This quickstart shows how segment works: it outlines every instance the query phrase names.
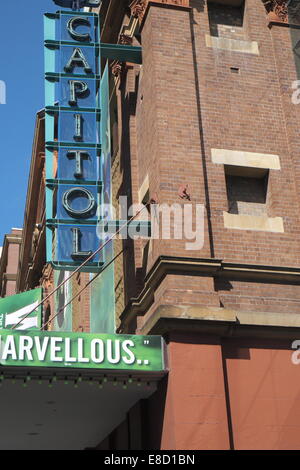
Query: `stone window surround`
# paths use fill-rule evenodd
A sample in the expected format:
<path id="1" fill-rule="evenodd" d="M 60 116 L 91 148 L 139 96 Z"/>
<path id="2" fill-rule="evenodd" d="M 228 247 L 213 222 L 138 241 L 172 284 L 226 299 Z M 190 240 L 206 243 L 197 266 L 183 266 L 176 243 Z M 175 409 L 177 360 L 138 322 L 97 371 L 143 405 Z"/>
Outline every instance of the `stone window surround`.
<path id="1" fill-rule="evenodd" d="M 217 37 L 206 34 L 205 37 L 206 47 L 210 47 L 214 49 L 218 49 L 227 50 L 232 52 L 249 53 L 247 54 L 259 55 L 259 49 L 257 41 L 249 41 L 239 40 L 222 37 Z"/>
<path id="2" fill-rule="evenodd" d="M 211 151 L 213 164 L 218 164 L 236 166 L 247 168 L 258 168 L 278 171 L 281 169 L 279 155 L 257 153 L 223 149 L 216 149 L 212 148 Z M 223 211 L 224 227 L 228 229 L 248 230 L 278 233 L 284 233 L 284 228 L 283 219 L 280 217 L 271 218 L 266 216 L 254 216 L 237 214 L 233 214 Z"/>

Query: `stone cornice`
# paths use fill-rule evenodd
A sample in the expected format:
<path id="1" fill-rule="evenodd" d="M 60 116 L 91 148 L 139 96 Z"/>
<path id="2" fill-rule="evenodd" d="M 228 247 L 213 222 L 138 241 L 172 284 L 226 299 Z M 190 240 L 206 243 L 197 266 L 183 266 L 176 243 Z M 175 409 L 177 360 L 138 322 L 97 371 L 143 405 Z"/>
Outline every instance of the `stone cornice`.
<path id="1" fill-rule="evenodd" d="M 268 19 L 270 23 L 275 24 L 277 23 L 285 25 L 291 24 L 295 25 L 300 24 L 300 5 L 299 0 L 262 0 L 268 14 Z"/>
<path id="2" fill-rule="evenodd" d="M 287 23 L 288 21 L 288 10 L 287 6 L 288 0 L 262 0 L 266 9 L 268 13 L 268 19 L 271 21 L 275 21 Z"/>
<path id="3" fill-rule="evenodd" d="M 8 235 L 6 235 L 6 240 L 11 244 L 19 244 L 19 246 L 22 242 L 22 236 L 18 235 L 10 234 Z"/>
<path id="4" fill-rule="evenodd" d="M 130 11 L 131 9 L 131 14 L 134 18 L 138 18 L 141 22 L 145 13 L 148 1 L 149 0 L 135 0 L 129 5 Z"/>
<path id="5" fill-rule="evenodd" d="M 3 278 L 7 281 L 16 281 L 17 279 L 17 274 L 4 273 L 3 276 Z"/>
<path id="6" fill-rule="evenodd" d="M 129 45 L 131 46 L 133 42 L 133 37 L 124 33 L 121 33 L 119 39 L 119 44 L 124 45 Z"/>
<path id="7" fill-rule="evenodd" d="M 120 35 L 119 36 L 118 43 L 124 45 L 132 45 L 134 35 L 136 30 L 143 21 L 150 5 L 165 6 L 170 7 L 185 8 L 189 8 L 190 0 L 133 0 L 129 5 L 131 13 L 131 17 L 128 25 L 124 25 Z M 116 81 L 120 81 L 124 70 L 124 63 L 118 60 L 114 60 L 111 64 L 112 73 Z"/>
<path id="8" fill-rule="evenodd" d="M 132 15 L 128 25 L 124 25 L 118 39 L 118 44 L 132 46 L 133 42 L 134 35 L 139 23 L 138 19 Z M 119 60 L 114 60 L 110 65 L 112 73 L 114 77 L 116 82 L 121 81 L 122 75 L 125 67 L 124 63 Z"/>
<path id="9" fill-rule="evenodd" d="M 138 298 L 132 298 L 127 306 L 121 316 L 121 326 L 120 330 L 126 329 L 128 324 L 138 315 L 143 315 L 150 307 L 153 304 L 155 291 L 166 275 L 171 274 L 208 277 L 221 278 L 231 280 L 263 282 L 270 282 L 282 284 L 289 284 L 300 285 L 300 268 L 290 267 L 284 267 L 243 264 L 231 262 L 227 262 L 217 259 L 205 259 L 183 258 L 160 256 L 148 274 L 145 279 L 145 286 Z"/>
<path id="10" fill-rule="evenodd" d="M 167 339 L 170 334 L 176 333 L 211 335 L 224 338 L 230 338 L 231 342 L 235 338 L 252 338 L 256 339 L 263 338 L 289 340 L 288 346 L 290 347 L 291 341 L 299 337 L 300 323 L 299 315 L 286 313 L 282 314 L 271 312 L 256 312 L 236 310 L 230 310 L 223 308 L 203 308 L 200 306 L 189 308 L 185 306 L 164 305 L 160 305 L 149 319 L 139 331 L 139 334 L 148 335 L 162 335 Z"/>
<path id="11" fill-rule="evenodd" d="M 157 4 L 157 5 L 164 6 L 175 7 L 190 8 L 190 0 L 134 0 L 129 6 L 132 16 L 139 19 L 141 24 L 147 11 L 149 6 Z"/>

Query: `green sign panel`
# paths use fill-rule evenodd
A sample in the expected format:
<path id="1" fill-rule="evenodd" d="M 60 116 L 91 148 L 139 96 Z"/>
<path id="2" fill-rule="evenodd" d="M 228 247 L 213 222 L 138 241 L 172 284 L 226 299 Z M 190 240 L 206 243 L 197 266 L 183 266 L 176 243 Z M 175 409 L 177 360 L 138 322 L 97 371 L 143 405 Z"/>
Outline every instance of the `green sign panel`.
<path id="1" fill-rule="evenodd" d="M 0 329 L 11 329 L 17 325 L 16 330 L 38 330 L 41 326 L 41 306 L 36 311 L 35 309 L 42 299 L 42 289 L 40 288 L 19 294 L 0 299 Z M 32 313 L 28 315 L 31 311 Z"/>
<path id="2" fill-rule="evenodd" d="M 91 369 L 158 372 L 165 370 L 164 351 L 164 340 L 159 336 L 102 335 L 67 333 L 26 331 L 22 332 L 4 330 L 0 332 L 0 366 L 39 367 L 72 368 Z"/>

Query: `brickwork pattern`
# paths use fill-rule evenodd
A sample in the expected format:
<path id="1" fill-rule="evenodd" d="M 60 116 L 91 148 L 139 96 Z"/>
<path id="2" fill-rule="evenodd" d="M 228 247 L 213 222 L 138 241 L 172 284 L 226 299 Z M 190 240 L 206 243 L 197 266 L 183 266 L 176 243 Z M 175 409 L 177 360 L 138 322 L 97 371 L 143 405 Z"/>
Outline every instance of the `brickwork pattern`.
<path id="1" fill-rule="evenodd" d="M 131 156 L 131 185 L 133 201 L 137 198 L 137 193 L 148 174 L 150 195 L 157 194 L 160 203 L 175 204 L 188 204 L 179 198 L 178 189 L 188 183 L 192 204 L 205 204 L 205 244 L 201 250 L 187 251 L 183 240 L 152 240 L 146 263 L 147 273 L 159 256 L 216 258 L 231 262 L 277 266 L 298 266 L 300 259 L 299 183 L 300 175 L 297 125 L 300 108 L 291 104 L 291 83 L 297 76 L 289 29 L 278 26 L 268 27 L 265 8 L 261 0 L 250 0 L 246 2 L 244 22 L 247 30 L 247 40 L 258 42 L 259 55 L 206 47 L 205 36 L 211 34 L 206 2 L 190 0 L 191 11 L 178 8 L 164 8 L 151 4 L 144 20 L 141 32 L 143 51 L 143 65 L 140 73 L 134 124 L 129 129 L 130 141 L 136 142 L 136 149 Z M 229 211 L 224 166 L 213 164 L 211 154 L 212 148 L 280 155 L 281 171 L 270 170 L 266 205 L 241 207 L 242 212 L 255 209 L 255 214 L 283 218 L 284 234 L 251 230 L 236 230 L 224 228 L 223 212 Z M 192 279 L 177 275 L 173 282 L 168 276 L 157 289 L 152 312 L 159 303 L 210 304 L 210 297 L 215 305 L 229 307 L 234 305 L 247 310 L 280 312 L 284 308 L 299 313 L 298 286 L 274 288 L 264 284 L 251 284 L 251 295 L 248 282 L 231 283 L 230 290 L 224 292 L 212 287 L 211 296 L 202 295 L 199 286 L 192 287 Z M 142 264 L 142 250 L 136 247 L 135 268 L 137 272 Z M 127 75 L 123 87 L 130 87 L 131 76 Z M 240 71 L 233 75 L 232 69 Z"/>

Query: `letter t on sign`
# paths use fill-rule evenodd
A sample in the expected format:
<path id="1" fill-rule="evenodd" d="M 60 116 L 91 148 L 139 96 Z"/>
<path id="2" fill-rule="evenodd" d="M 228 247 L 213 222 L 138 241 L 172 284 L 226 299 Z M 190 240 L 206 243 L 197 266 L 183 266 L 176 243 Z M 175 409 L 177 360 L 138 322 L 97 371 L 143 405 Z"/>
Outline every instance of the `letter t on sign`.
<path id="1" fill-rule="evenodd" d="M 83 173 L 83 167 L 82 163 L 84 159 L 89 159 L 89 155 L 87 152 L 79 150 L 73 150 L 68 152 L 67 151 L 67 156 L 70 160 L 71 159 L 75 158 L 76 166 L 76 171 L 74 172 L 74 176 L 77 178 L 81 178 L 84 176 Z"/>

